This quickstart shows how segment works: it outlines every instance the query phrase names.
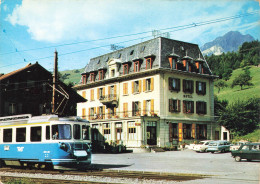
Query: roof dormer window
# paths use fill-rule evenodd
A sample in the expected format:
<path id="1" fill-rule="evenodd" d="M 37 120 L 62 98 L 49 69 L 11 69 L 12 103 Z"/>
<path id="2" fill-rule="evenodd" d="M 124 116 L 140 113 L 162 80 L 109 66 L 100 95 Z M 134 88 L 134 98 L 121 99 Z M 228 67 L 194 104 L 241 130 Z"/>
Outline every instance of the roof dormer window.
<path id="1" fill-rule="evenodd" d="M 95 73 L 93 72 L 91 73 L 90 74 L 90 82 L 94 82 L 95 80 Z"/>
<path id="2" fill-rule="evenodd" d="M 104 78 L 104 70 L 99 70 L 98 74 L 99 76 L 99 80 L 103 80 Z"/>
<path id="3" fill-rule="evenodd" d="M 134 72 L 139 72 L 140 70 L 140 61 L 138 60 L 134 62 Z"/>

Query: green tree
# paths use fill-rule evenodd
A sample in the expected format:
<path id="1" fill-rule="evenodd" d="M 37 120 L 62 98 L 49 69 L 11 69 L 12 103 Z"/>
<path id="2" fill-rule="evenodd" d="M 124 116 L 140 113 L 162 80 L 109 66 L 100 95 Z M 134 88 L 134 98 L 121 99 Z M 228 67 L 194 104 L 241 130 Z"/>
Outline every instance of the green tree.
<path id="1" fill-rule="evenodd" d="M 217 120 L 218 118 L 222 113 L 223 112 L 225 111 L 228 104 L 228 101 L 226 100 L 219 100 L 217 96 L 215 94 L 214 97 L 214 114 L 216 118 L 217 116 Z"/>
<path id="2" fill-rule="evenodd" d="M 244 70 L 244 73 L 241 74 L 234 79 L 231 85 L 232 88 L 236 86 L 240 86 L 241 88 L 242 91 L 243 86 L 253 86 L 253 84 L 249 81 L 253 78 L 250 76 L 250 72 L 248 67 L 247 66 Z"/>
<path id="3" fill-rule="evenodd" d="M 220 89 L 222 89 L 228 86 L 225 81 L 221 80 L 217 80 L 214 85 L 216 85 L 214 86 L 218 88 L 218 94 L 220 91 Z"/>
<path id="4" fill-rule="evenodd" d="M 259 126 L 259 111 L 258 111 L 260 107 L 259 102 L 259 98 L 251 98 L 251 99 L 244 101 L 238 101 L 235 103 L 228 106 L 224 111 L 220 111 L 220 116 L 217 122 L 221 125 L 228 129 L 229 131 L 235 135 L 242 136 L 252 132 Z"/>

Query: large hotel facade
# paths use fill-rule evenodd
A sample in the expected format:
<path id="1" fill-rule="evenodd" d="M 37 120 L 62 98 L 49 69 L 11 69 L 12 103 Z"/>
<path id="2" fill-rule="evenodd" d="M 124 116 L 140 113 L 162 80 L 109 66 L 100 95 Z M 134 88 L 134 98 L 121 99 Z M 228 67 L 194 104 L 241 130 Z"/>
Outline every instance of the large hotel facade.
<path id="1" fill-rule="evenodd" d="M 214 104 L 213 81 L 215 77 L 212 73 L 199 48 L 198 45 L 160 37 L 147 41 L 91 59 L 82 74 L 81 84 L 75 86 L 79 94 L 86 98 L 87 102 L 77 104 L 77 115 L 89 120 L 92 127 L 92 140 L 101 144 L 105 142 L 119 144 L 123 144 L 127 147 L 136 148 L 149 145 L 151 146 L 168 147 L 177 143 L 188 143 L 204 139 L 219 139 L 220 133 L 220 127 L 214 122 Z"/>

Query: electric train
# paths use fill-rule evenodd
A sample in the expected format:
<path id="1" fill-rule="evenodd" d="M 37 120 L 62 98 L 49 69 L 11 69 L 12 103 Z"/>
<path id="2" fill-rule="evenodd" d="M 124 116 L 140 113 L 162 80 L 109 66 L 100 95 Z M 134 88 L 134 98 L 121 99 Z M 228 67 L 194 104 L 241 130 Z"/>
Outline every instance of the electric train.
<path id="1" fill-rule="evenodd" d="M 0 166 L 5 166 L 3 165 L 11 166 L 34 167 L 63 170 L 70 169 L 86 169 L 91 163 L 91 154 L 90 126 L 89 122 L 76 117 L 64 118 L 59 117 L 56 115 L 45 115 L 32 117 L 29 113 L 23 115 L 9 116 L 0 118 Z"/>

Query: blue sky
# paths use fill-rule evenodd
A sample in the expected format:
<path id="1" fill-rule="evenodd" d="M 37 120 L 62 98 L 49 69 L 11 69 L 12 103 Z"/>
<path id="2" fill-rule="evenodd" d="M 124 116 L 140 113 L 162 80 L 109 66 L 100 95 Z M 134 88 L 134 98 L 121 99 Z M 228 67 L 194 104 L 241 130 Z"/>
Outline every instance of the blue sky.
<path id="1" fill-rule="evenodd" d="M 109 44 L 115 44 L 126 47 L 153 38 L 152 34 L 152 30 L 159 30 L 162 32 L 170 31 L 170 38 L 197 44 L 201 46 L 205 43 L 214 40 L 216 37 L 221 36 L 230 31 L 239 31 L 243 34 L 250 34 L 256 39 L 260 40 L 260 24 L 259 1 L 253 0 L 220 0 L 216 1 L 204 0 L 112 0 L 0 0 L 1 4 L 0 61 L 0 73 L 7 73 L 25 66 L 25 64 L 38 62 L 50 72 L 53 68 L 54 52 L 56 47 L 59 55 L 59 70 L 76 69 L 85 67 L 90 58 L 111 52 Z M 249 12 L 255 12 L 252 15 L 220 22 L 198 26 L 194 26 L 201 22 L 203 22 L 245 14 Z M 116 37 L 112 39 L 104 39 L 104 38 Z M 130 36 L 123 35 L 137 34 Z"/>

